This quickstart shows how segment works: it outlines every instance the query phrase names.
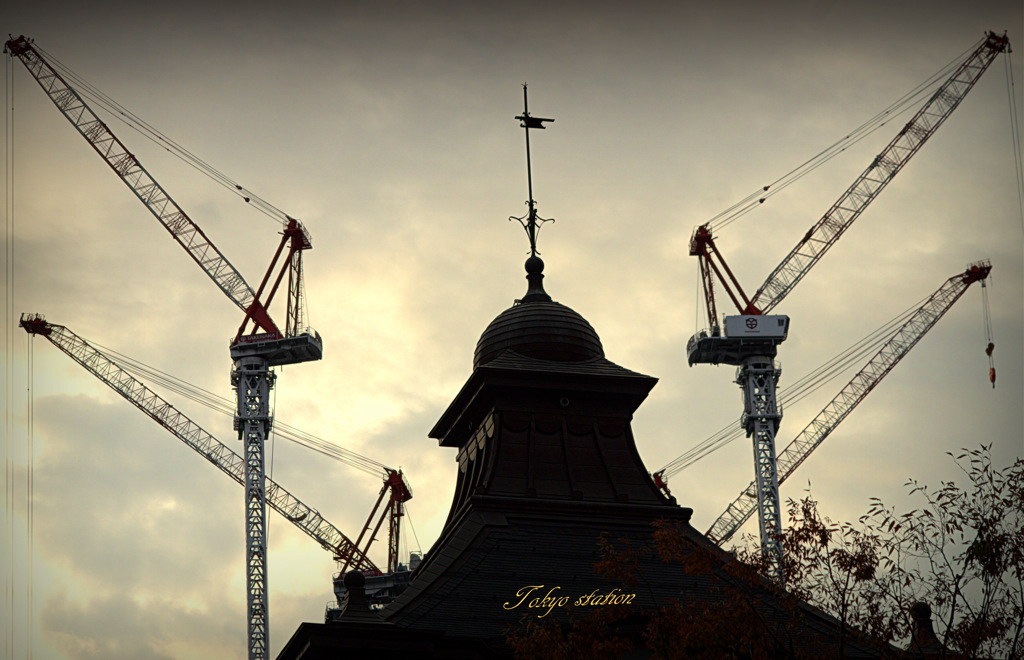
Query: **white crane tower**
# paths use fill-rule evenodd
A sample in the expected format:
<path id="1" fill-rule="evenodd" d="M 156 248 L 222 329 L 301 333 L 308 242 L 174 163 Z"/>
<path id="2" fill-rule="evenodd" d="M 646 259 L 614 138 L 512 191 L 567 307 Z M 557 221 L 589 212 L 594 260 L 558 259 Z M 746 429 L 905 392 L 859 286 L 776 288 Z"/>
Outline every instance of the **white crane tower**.
<path id="1" fill-rule="evenodd" d="M 759 527 L 763 553 L 768 560 L 770 577 L 783 584 L 780 509 L 775 439 L 782 413 L 777 403 L 776 388 L 782 370 L 774 360 L 778 345 L 788 337 L 789 317 L 766 314 L 779 304 L 951 114 L 998 55 L 1009 48 L 1008 38 L 988 31 L 979 44 L 814 226 L 810 229 L 749 299 L 716 247 L 710 224 L 699 225 L 691 239 L 689 254 L 697 257 L 710 328 L 693 336 L 687 344 L 688 363 L 727 364 L 739 366 L 736 381 L 743 390 L 745 406 L 741 422 L 753 444 Z M 715 302 L 713 285 L 716 277 L 726 291 L 740 315 L 724 317 L 724 335 Z"/>
<path id="2" fill-rule="evenodd" d="M 236 392 L 237 408 L 234 425 L 244 446 L 248 651 L 249 660 L 265 660 L 269 651 L 268 636 L 266 503 L 264 445 L 272 426 L 268 397 L 276 379 L 271 367 L 321 359 L 323 346 L 319 334 L 304 326 L 301 252 L 311 248 L 310 236 L 297 220 L 282 214 L 283 229 L 281 242 L 258 290 L 254 291 L 188 215 L 182 210 L 133 155 L 29 40 L 22 36 L 7 41 L 4 50 L 19 58 L 53 103 L 101 157 L 215 283 L 246 314 L 230 347 L 233 366 L 231 379 Z M 287 271 L 288 275 L 287 324 L 282 332 L 267 310 Z M 288 253 L 273 283 L 269 281 L 286 247 Z M 246 335 L 249 321 L 253 321 L 253 329 Z"/>
<path id="3" fill-rule="evenodd" d="M 778 484 L 783 483 L 905 356 L 946 313 L 973 283 L 986 280 L 992 268 L 990 261 L 984 260 L 969 265 L 965 271 L 950 278 L 908 317 L 867 363 L 825 407 L 777 456 Z M 715 543 L 722 544 L 730 540 L 743 523 L 747 521 L 758 507 L 753 496 L 758 484 L 751 482 L 715 521 L 705 535 Z"/>

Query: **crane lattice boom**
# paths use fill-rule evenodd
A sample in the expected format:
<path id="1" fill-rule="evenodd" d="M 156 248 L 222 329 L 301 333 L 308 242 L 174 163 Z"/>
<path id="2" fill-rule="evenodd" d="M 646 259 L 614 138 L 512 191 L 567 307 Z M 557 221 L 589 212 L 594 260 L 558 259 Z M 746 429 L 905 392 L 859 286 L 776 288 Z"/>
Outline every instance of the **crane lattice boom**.
<path id="1" fill-rule="evenodd" d="M 743 390 L 745 399 L 744 426 L 754 441 L 755 481 L 763 555 L 769 560 L 769 577 L 783 583 L 780 514 L 778 492 L 779 475 L 775 449 L 775 436 L 781 415 L 774 396 L 779 373 L 770 362 L 786 335 L 765 336 L 765 328 L 788 326 L 788 318 L 766 316 L 810 270 L 953 112 L 999 53 L 1009 50 L 1008 37 L 988 32 L 980 43 L 895 137 L 771 273 L 749 301 L 717 249 L 709 225 L 699 226 L 691 239 L 690 255 L 697 256 L 711 331 L 695 334 L 687 344 L 688 363 L 741 364 L 742 371 L 737 381 Z M 740 316 L 726 317 L 724 337 L 719 331 L 711 273 L 717 276 L 738 309 Z"/>
<path id="2" fill-rule="evenodd" d="M 100 156 L 114 171 L 226 295 L 244 311 L 248 311 L 255 298 L 254 292 L 239 273 L 201 230 L 150 175 L 138 160 L 95 114 L 82 98 L 46 60 L 25 36 L 7 42 L 6 49 L 19 58 L 50 99 Z"/>
<path id="3" fill-rule="evenodd" d="M 49 323 L 38 314 L 24 314 L 19 324 L 29 333 L 42 336 L 131 403 L 212 463 L 239 484 L 245 485 L 245 466 L 242 457 L 211 435 L 85 340 L 64 326 Z M 267 503 L 293 524 L 307 534 L 325 549 L 337 555 L 350 558 L 352 568 L 363 571 L 370 575 L 379 575 L 381 571 L 352 542 L 348 537 L 329 522 L 316 510 L 306 505 L 271 479 L 266 478 Z"/>
<path id="4" fill-rule="evenodd" d="M 964 293 L 971 284 L 988 278 L 992 266 L 987 260 L 971 265 L 962 273 L 950 278 L 920 307 L 909 318 L 822 411 L 777 455 L 777 474 L 780 485 L 804 461 L 925 335 Z M 757 500 L 751 496 L 755 491 L 756 484 L 752 482 L 714 523 L 707 533 L 708 538 L 720 544 L 729 541 L 742 524 L 751 517 L 757 508 Z"/>
<path id="5" fill-rule="evenodd" d="M 1008 37 L 988 32 L 980 45 L 976 48 L 824 215 L 805 235 L 797 245 L 772 272 L 751 299 L 751 307 L 759 311 L 740 311 L 744 313 L 767 313 L 781 301 L 857 218 L 952 113 L 986 70 L 998 54 L 1007 50 L 1009 46 Z"/>
<path id="6" fill-rule="evenodd" d="M 308 234 L 295 219 L 288 217 L 282 240 L 257 293 L 252 289 L 225 257 L 89 107 L 82 98 L 46 60 L 29 39 L 23 36 L 6 41 L 4 50 L 18 57 L 54 104 L 102 158 L 232 302 L 246 313 L 230 351 L 234 364 L 232 375 L 238 406 L 235 427 L 244 443 L 244 468 L 246 500 L 249 660 L 265 660 L 269 646 L 268 633 L 265 517 L 269 491 L 265 488 L 264 445 L 272 423 L 268 401 L 274 381 L 273 366 L 318 360 L 323 356 L 320 335 L 303 326 L 301 252 L 311 247 Z M 290 275 L 286 332 L 282 333 L 266 311 L 287 270 Z M 271 274 L 286 245 L 290 248 L 285 263 L 262 301 Z M 251 334 L 243 336 L 249 320 L 255 324 Z"/>

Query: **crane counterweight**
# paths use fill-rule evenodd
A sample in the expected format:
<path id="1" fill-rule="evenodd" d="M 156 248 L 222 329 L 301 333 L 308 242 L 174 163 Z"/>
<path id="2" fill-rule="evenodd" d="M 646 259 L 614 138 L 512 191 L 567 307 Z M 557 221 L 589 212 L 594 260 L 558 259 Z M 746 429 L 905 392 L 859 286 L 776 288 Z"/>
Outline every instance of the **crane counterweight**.
<path id="1" fill-rule="evenodd" d="M 706 331 L 699 332 L 690 338 L 687 345 L 688 362 L 690 366 L 697 363 L 741 365 L 749 358 L 757 356 L 772 358 L 776 357 L 778 344 L 782 343 L 788 336 L 790 317 L 783 315 L 738 315 L 725 317 L 725 334 L 712 334 Z"/>

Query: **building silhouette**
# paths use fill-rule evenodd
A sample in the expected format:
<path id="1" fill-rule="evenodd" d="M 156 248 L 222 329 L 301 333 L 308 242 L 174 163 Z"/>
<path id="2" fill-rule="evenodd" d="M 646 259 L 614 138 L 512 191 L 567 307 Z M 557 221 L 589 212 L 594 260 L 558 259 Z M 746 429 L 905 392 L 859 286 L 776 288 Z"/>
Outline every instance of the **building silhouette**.
<path id="1" fill-rule="evenodd" d="M 457 483 L 450 512 L 440 536 L 413 573 L 409 587 L 383 611 L 368 608 L 361 574 L 345 575 L 347 591 L 341 612 L 331 623 L 302 623 L 279 656 L 283 660 L 316 660 L 385 652 L 397 657 L 434 658 L 513 657 L 505 635 L 526 621 L 564 624 L 601 607 L 619 615 L 610 626 L 633 647 L 624 657 L 647 657 L 642 631 L 652 611 L 675 602 L 730 606 L 729 593 L 739 593 L 767 627 L 776 626 L 789 638 L 789 649 L 832 654 L 838 649 L 838 621 L 803 603 L 785 606 L 766 582 L 757 577 L 736 582 L 726 567 L 735 560 L 688 524 L 693 513 L 657 488 L 639 456 L 631 429 L 632 417 L 658 380 L 629 370 L 607 360 L 596 330 L 577 312 L 552 300 L 543 287 L 543 262 L 535 254 L 526 261 L 528 293 L 486 327 L 475 349 L 473 373 L 429 433 L 441 446 L 457 450 Z M 655 524 L 677 529 L 686 547 L 708 559 L 706 570 L 693 572 L 650 551 Z M 635 560 L 631 575 L 612 577 L 594 571 L 602 556 L 602 541 Z M 843 640 L 846 657 L 879 657 L 878 646 Z"/>

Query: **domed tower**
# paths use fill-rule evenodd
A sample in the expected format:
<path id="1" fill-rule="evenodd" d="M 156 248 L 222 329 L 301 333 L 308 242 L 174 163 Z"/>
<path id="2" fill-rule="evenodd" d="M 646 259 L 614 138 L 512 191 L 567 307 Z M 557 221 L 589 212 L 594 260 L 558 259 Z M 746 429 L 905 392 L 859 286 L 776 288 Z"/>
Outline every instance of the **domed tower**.
<path id="1" fill-rule="evenodd" d="M 525 263 L 529 285 L 526 295 L 502 313 L 486 328 L 477 344 L 473 364 L 474 368 L 489 362 L 507 350 L 529 357 L 559 362 L 579 362 L 604 357 L 603 348 L 596 332 L 584 318 L 571 309 L 551 300 L 542 285 L 544 262 L 534 254 Z"/>
<path id="2" fill-rule="evenodd" d="M 513 657 L 505 635 L 525 622 L 569 624 L 570 605 L 581 618 L 597 607 L 627 608 L 612 633 L 628 640 L 633 650 L 622 657 L 648 657 L 643 634 L 652 612 L 679 603 L 711 612 L 741 608 L 809 657 L 837 657 L 843 644 L 850 657 L 882 657 L 876 648 L 840 634 L 836 620 L 804 603 L 780 602 L 768 582 L 738 578 L 732 557 L 690 526 L 691 509 L 680 507 L 656 487 L 638 455 L 630 427 L 632 416 L 657 380 L 610 363 L 592 326 L 576 312 L 551 300 L 541 285 L 543 264 L 534 256 L 527 263 L 528 294 L 493 320 L 476 345 L 473 373 L 430 433 L 442 447 L 456 448 L 457 484 L 444 529 L 413 574 L 407 589 L 380 613 L 367 609 L 360 579 L 344 578 L 349 590 L 341 617 L 326 624 L 301 623 L 278 660 L 308 660 L 370 653 L 429 659 Z M 664 562 L 652 548 L 656 521 L 675 526 L 683 538 L 683 553 L 696 553 L 696 563 Z M 633 579 L 611 578 L 596 571 L 603 541 L 631 553 Z M 731 624 L 719 618 L 711 626 Z"/>
<path id="3" fill-rule="evenodd" d="M 692 511 L 658 490 L 638 454 L 631 428 L 631 418 L 657 381 L 608 361 L 597 332 L 579 313 L 552 300 L 543 287 L 543 262 L 537 254 L 536 237 L 540 222 L 530 186 L 529 214 L 519 219 L 530 238 L 526 294 L 488 324 L 477 343 L 470 377 L 429 434 L 442 447 L 456 449 L 456 486 L 449 514 L 440 536 L 417 567 L 406 590 L 377 615 L 367 608 L 361 580 L 346 578 L 346 606 L 340 618 L 324 624 L 303 623 L 278 657 L 282 660 L 308 660 L 370 653 L 422 658 L 508 658 L 512 655 L 504 635 L 524 620 L 568 622 L 570 605 L 583 617 L 591 607 L 630 607 L 616 629 L 631 641 L 635 657 L 647 657 L 643 637 L 644 621 L 658 608 L 678 602 L 726 605 L 723 588 L 746 590 L 759 621 L 782 621 L 785 611 L 759 580 L 739 585 L 725 565 L 734 560 L 689 524 Z M 664 562 L 651 550 L 655 521 L 673 525 L 682 536 L 686 553 L 698 552 L 702 572 L 694 573 L 673 562 Z M 788 630 L 801 648 L 828 648 L 834 656 L 833 621 L 802 606 L 799 629 Z M 634 580 L 608 577 L 595 571 L 603 542 L 632 549 Z M 524 109 L 521 126 L 527 129 L 527 153 L 529 157 L 529 129 L 544 127 Z"/>
<path id="4" fill-rule="evenodd" d="M 655 519 L 673 520 L 707 544 L 688 524 L 691 513 L 658 490 L 640 458 L 631 431 L 632 416 L 657 379 L 625 369 L 606 359 L 597 332 L 579 313 L 552 300 L 543 287 L 544 265 L 535 246 L 541 223 L 533 197 L 528 130 L 555 120 L 532 117 L 528 112 L 524 85 L 524 113 L 517 118 L 525 130 L 529 189 L 528 214 L 518 219 L 530 239 L 526 294 L 487 325 L 476 346 L 471 376 L 429 434 L 440 446 L 457 449 L 457 481 L 451 509 L 440 536 L 414 573 L 409 587 L 382 612 L 385 621 L 401 628 L 440 632 L 450 639 L 467 639 L 502 646 L 504 632 L 530 609 L 516 605 L 516 595 L 537 586 L 572 602 L 589 594 L 608 593 L 625 587 L 595 573 L 602 534 L 648 546 Z M 679 593 L 674 580 L 661 580 L 635 596 L 638 605 L 652 607 Z M 567 616 L 563 606 L 556 618 Z"/>
<path id="5" fill-rule="evenodd" d="M 406 591 L 382 612 L 384 619 L 402 628 L 429 629 L 457 637 L 496 640 L 526 612 L 527 607 L 513 608 L 516 593 L 527 586 L 544 585 L 574 599 L 596 592 L 606 593 L 624 586 L 597 575 L 592 565 L 599 560 L 599 538 L 631 539 L 638 545 L 649 545 L 655 519 L 673 520 L 700 537 L 688 524 L 692 510 L 680 507 L 655 486 L 637 451 L 631 429 L 632 416 L 657 381 L 608 361 L 597 332 L 580 314 L 550 298 L 543 286 L 543 262 L 535 254 L 526 261 L 528 293 L 487 325 L 476 346 L 473 373 L 429 434 L 442 446 L 457 449 L 457 482 L 449 515 L 439 539 L 424 558 Z M 666 581 L 636 596 L 649 606 L 678 592 L 678 586 Z"/>
<path id="6" fill-rule="evenodd" d="M 528 288 L 525 296 L 499 315 L 484 329 L 475 349 L 472 376 L 429 434 L 442 446 L 458 448 L 458 484 L 448 524 L 452 524 L 473 499 L 483 497 L 640 504 L 663 507 L 673 503 L 656 488 L 636 450 L 630 427 L 632 414 L 657 382 L 655 378 L 627 370 L 607 360 L 597 332 L 580 314 L 550 298 L 543 288 L 543 261 L 534 254 L 526 262 Z"/>

